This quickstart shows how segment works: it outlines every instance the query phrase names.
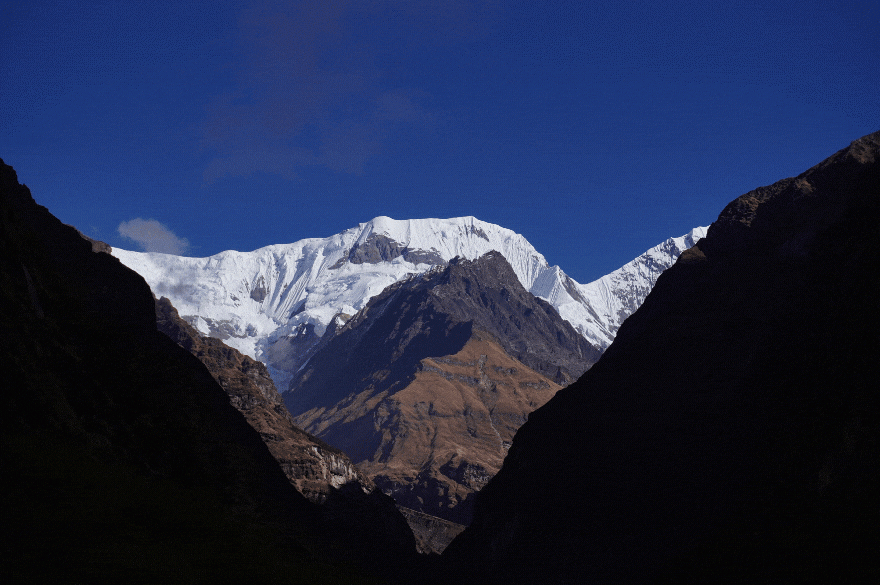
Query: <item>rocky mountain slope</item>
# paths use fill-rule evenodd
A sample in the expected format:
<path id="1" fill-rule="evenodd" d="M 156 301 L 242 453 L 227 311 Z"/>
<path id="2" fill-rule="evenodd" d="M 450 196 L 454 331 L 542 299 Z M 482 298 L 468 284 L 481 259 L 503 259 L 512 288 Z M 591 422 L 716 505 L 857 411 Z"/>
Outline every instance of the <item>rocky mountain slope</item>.
<path id="1" fill-rule="evenodd" d="M 318 350 L 291 383 L 290 390 L 284 393 L 285 402 L 299 425 L 346 452 L 384 490 L 404 506 L 460 523 L 469 523 L 472 497 L 500 467 L 514 433 L 531 411 L 546 402 L 563 385 L 574 380 L 599 358 L 600 350 L 590 345 L 550 304 L 524 290 L 508 261 L 498 252 L 490 252 L 475 260 L 453 259 L 448 265 L 391 285 L 331 335 L 325 335 Z"/>
<path id="2" fill-rule="evenodd" d="M 304 499 L 292 486 L 256 431 L 251 428 L 201 362 L 157 330 L 154 298 L 144 280 L 107 253 L 107 245 L 87 240 L 36 204 L 11 168 L 0 161 L 0 327 L 0 356 L 6 369 L 0 400 L 0 462 L 4 471 L 3 501 L 0 510 L 0 572 L 7 582 L 241 582 L 368 582 L 396 578 L 395 572 L 415 561 L 414 541 L 402 547 L 390 527 L 377 522 L 363 542 L 355 542 L 345 534 L 357 534 L 362 511 L 351 499 L 340 505 L 348 509 L 325 510 Z"/>
<path id="3" fill-rule="evenodd" d="M 661 271 L 673 263 L 678 254 L 703 236 L 705 228 L 698 228 L 685 236 L 668 240 L 607 277 L 586 285 L 578 284 L 557 267 L 552 267 L 520 234 L 470 217 L 398 221 L 381 216 L 331 237 L 270 246 L 251 252 L 227 251 L 208 258 L 188 258 L 156 253 L 139 253 L 116 249 L 112 253 L 146 279 L 157 297 L 165 296 L 201 334 L 216 337 L 249 356 L 267 364 L 278 388 L 285 388 L 289 380 L 310 357 L 334 317 L 339 314 L 353 315 L 389 285 L 459 257 L 473 260 L 494 249 L 507 259 L 525 289 L 550 302 L 591 344 L 606 348 L 623 318 L 642 301 Z"/>
<path id="4" fill-rule="evenodd" d="M 362 492 L 371 493 L 375 487 L 372 481 L 358 470 L 344 453 L 296 427 L 264 365 L 227 346 L 221 340 L 200 336 L 196 330 L 180 318 L 168 299 L 164 297 L 156 301 L 157 328 L 200 360 L 230 397 L 231 404 L 244 415 L 249 424 L 259 433 L 293 485 L 305 496 L 316 503 L 325 502 L 332 489 L 351 483 L 358 484 Z"/>
<path id="5" fill-rule="evenodd" d="M 642 306 L 622 325 L 612 346 L 578 382 L 559 392 L 518 431 L 502 469 L 478 495 L 474 522 L 443 554 L 457 580 L 476 583 L 813 582 L 874 582 L 880 575 L 880 381 L 876 361 L 880 344 L 876 304 L 880 286 L 876 263 L 880 239 L 880 132 L 864 137 L 803 174 L 745 194 L 726 206 L 705 237 L 661 276 Z"/>
<path id="6" fill-rule="evenodd" d="M 385 541 L 392 540 L 399 550 L 412 548 L 414 535 L 392 499 L 381 492 L 372 481 L 353 464 L 346 454 L 298 428 L 287 410 L 264 365 L 227 346 L 221 340 L 199 336 L 196 330 L 180 318 L 168 299 L 163 298 L 156 301 L 157 328 L 199 359 L 229 396 L 230 402 L 259 434 L 293 486 L 314 503 L 321 504 L 325 523 L 353 548 L 361 547 L 363 542 L 371 542 L 378 526 L 383 527 Z"/>

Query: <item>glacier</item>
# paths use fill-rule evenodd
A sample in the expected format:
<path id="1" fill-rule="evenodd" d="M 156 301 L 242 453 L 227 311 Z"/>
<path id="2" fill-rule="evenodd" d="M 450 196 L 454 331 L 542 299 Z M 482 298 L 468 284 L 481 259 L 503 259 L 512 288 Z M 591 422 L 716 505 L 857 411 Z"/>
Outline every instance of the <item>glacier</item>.
<path id="1" fill-rule="evenodd" d="M 619 269 L 589 284 L 578 284 L 557 266 L 550 266 L 545 259 L 523 236 L 500 226 L 471 218 L 396 220 L 382 216 L 329 237 L 304 239 L 293 243 L 272 245 L 250 252 L 226 251 L 203 259 L 114 248 L 112 254 L 146 280 L 156 297 L 167 296 L 180 314 L 203 334 L 216 337 L 247 355 L 266 364 L 280 390 L 284 391 L 291 376 L 304 364 L 334 318 L 353 315 L 390 284 L 445 263 L 457 256 L 473 260 L 494 249 L 505 256 L 525 289 L 551 303 L 589 342 L 603 349 L 609 345 L 622 321 L 640 305 L 662 272 L 674 263 L 679 254 L 705 236 L 707 227 L 699 227 L 684 235 L 666 240 Z"/>

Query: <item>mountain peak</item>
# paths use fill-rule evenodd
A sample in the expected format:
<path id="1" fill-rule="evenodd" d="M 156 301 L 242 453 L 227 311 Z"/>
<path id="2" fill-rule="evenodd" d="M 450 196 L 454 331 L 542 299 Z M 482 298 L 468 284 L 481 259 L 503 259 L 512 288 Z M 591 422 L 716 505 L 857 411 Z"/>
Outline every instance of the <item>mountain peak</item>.
<path id="1" fill-rule="evenodd" d="M 251 252 L 227 251 L 204 259 L 115 250 L 111 253 L 144 277 L 157 297 L 167 296 L 185 319 L 203 334 L 217 337 L 246 355 L 267 363 L 276 385 L 282 388 L 308 359 L 337 313 L 353 315 L 390 284 L 447 265 L 455 256 L 472 261 L 493 250 L 504 257 L 523 288 L 546 300 L 593 345 L 607 347 L 620 323 L 643 299 L 661 271 L 673 263 L 680 252 L 698 239 L 697 230 L 633 262 L 617 278 L 581 286 L 542 256 L 522 235 L 471 216 L 446 219 L 433 218 L 401 220 L 380 216 L 328 238 L 311 238 L 288 244 L 268 246 Z M 313 331 L 313 338 L 303 339 L 302 331 Z"/>
<path id="2" fill-rule="evenodd" d="M 393 284 L 372 299 L 329 340 L 324 340 L 307 364 L 297 373 L 283 399 L 299 425 L 345 451 L 403 505 L 457 522 L 467 522 L 473 495 L 498 469 L 514 432 L 532 410 L 550 398 L 562 385 L 573 381 L 599 357 L 600 351 L 592 346 L 545 301 L 526 291 L 502 253 L 492 250 L 473 260 L 457 256 L 445 266 Z"/>

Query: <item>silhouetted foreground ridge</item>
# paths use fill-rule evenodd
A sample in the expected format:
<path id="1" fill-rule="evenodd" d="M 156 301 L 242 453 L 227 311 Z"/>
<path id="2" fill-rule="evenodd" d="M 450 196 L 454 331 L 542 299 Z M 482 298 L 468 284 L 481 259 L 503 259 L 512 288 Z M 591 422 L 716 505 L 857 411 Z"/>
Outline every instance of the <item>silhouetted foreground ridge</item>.
<path id="1" fill-rule="evenodd" d="M 157 330 L 154 298 L 144 280 L 107 253 L 107 245 L 87 239 L 34 202 L 27 187 L 19 185 L 14 170 L 0 161 L 0 287 L 0 361 L 5 367 L 0 417 L 3 488 L 0 570 L 5 582 L 270 582 L 303 583 L 373 582 L 395 578 L 415 558 L 414 539 L 385 538 L 397 526 L 373 526 L 371 541 L 356 549 L 347 531 L 359 522 L 357 498 L 340 502 L 346 510 L 318 508 L 295 490 L 261 439 L 198 359 Z"/>
<path id="2" fill-rule="evenodd" d="M 880 228 L 880 132 L 861 139 L 803 174 L 745 194 L 726 206 L 705 237 L 662 275 L 641 308 L 624 323 L 608 351 L 578 382 L 563 390 L 530 417 L 517 433 L 500 473 L 477 495 L 474 523 L 443 554 L 453 573 L 473 583 L 768 582 L 877 582 L 880 578 L 880 378 L 877 367 Z"/>
<path id="3" fill-rule="evenodd" d="M 613 344 L 589 371 L 535 412 L 517 433 L 500 471 L 477 496 L 473 524 L 453 542 L 430 572 L 420 571 L 409 537 L 400 539 L 398 519 L 365 516 L 357 498 L 343 498 L 328 512 L 300 496 L 260 438 L 199 360 L 156 329 L 155 302 L 145 282 L 109 255 L 107 245 L 89 240 L 36 205 L 11 168 L 0 162 L 0 361 L 5 368 L 0 415 L 0 463 L 4 472 L 0 574 L 8 582 L 415 582 L 427 579 L 457 583 L 880 582 L 880 386 L 877 299 L 880 294 L 880 132 L 861 139 L 801 175 L 742 195 L 724 209 L 705 237 L 662 275 L 641 308 L 622 325 Z M 361 548 L 358 534 L 372 535 Z M 251 394 L 229 392 L 242 401 Z"/>

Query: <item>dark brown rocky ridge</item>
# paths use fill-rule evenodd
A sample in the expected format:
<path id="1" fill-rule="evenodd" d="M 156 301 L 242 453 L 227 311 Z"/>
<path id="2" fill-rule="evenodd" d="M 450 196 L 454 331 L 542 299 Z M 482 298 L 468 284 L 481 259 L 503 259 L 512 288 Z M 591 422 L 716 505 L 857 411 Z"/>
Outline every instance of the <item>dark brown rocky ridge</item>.
<path id="1" fill-rule="evenodd" d="M 467 583 L 613 582 L 874 582 L 880 573 L 880 402 L 876 357 L 880 348 L 876 302 L 880 286 L 876 261 L 880 241 L 880 132 L 863 138 L 799 176 L 745 194 L 724 209 L 706 237 L 663 274 L 641 308 L 623 324 L 613 344 L 591 370 L 533 414 L 517 434 L 503 468 L 478 496 L 474 522 L 443 554 Z"/>
<path id="2" fill-rule="evenodd" d="M 156 302 L 157 328 L 199 359 L 229 396 L 231 403 L 259 434 L 293 486 L 314 503 L 321 504 L 324 518 L 340 539 L 353 549 L 378 547 L 370 551 L 371 556 L 378 558 L 385 554 L 390 542 L 399 551 L 411 550 L 415 545 L 413 534 L 391 498 L 383 494 L 369 478 L 356 468 L 346 454 L 296 427 L 265 366 L 216 339 L 202 336 L 190 325 L 180 318 L 168 299 L 163 297 Z M 384 538 L 374 539 L 377 527 L 381 527 Z"/>
<path id="3" fill-rule="evenodd" d="M 264 364 L 244 355 L 215 338 L 201 336 L 193 327 L 180 318 L 176 310 L 166 297 L 156 300 L 157 327 L 179 345 L 200 359 L 230 398 L 231 404 L 244 415 L 249 424 L 259 433 L 293 485 L 305 496 L 316 503 L 325 502 L 332 489 L 348 483 L 357 483 L 365 493 L 372 492 L 376 485 L 355 467 L 344 453 L 296 427 Z"/>
<path id="4" fill-rule="evenodd" d="M 0 571 L 7 582 L 242 582 L 375 582 L 380 578 L 393 579 L 415 559 L 415 552 L 386 537 L 391 528 L 366 515 L 355 499 L 341 499 L 335 509 L 318 508 L 294 489 L 261 439 L 200 361 L 157 330 L 154 298 L 144 280 L 35 203 L 12 169 L 0 161 L 0 294 L 0 355 L 7 369 L 0 405 L 0 458 L 5 477 L 0 528 Z M 355 548 L 344 532 L 357 535 L 359 521 L 370 525 L 370 539 Z"/>

